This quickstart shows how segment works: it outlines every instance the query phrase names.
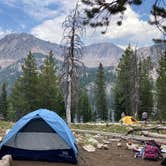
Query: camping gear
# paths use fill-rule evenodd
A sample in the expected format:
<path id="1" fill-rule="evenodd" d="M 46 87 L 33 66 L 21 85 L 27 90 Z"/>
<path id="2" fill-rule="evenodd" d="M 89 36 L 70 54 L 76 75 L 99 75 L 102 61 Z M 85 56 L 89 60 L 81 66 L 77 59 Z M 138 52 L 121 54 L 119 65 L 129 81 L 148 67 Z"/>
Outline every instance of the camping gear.
<path id="1" fill-rule="evenodd" d="M 54 161 L 63 162 L 69 162 L 76 163 L 77 161 L 76 156 L 77 158 L 77 148 L 75 144 L 75 139 L 73 135 L 64 120 L 58 116 L 55 112 L 50 111 L 46 109 L 39 109 L 39 110 L 32 112 L 28 114 L 23 117 L 18 121 L 16 123 L 3 140 L 0 146 L 0 157 L 1 157 L 7 154 L 12 154 L 13 159 L 20 160 L 34 160 L 54 162 Z"/>
<path id="2" fill-rule="evenodd" d="M 155 142 L 156 141 L 151 140 L 149 141 L 145 144 L 145 145 L 142 156 L 143 159 L 153 160 L 157 160 L 161 158 L 162 157 L 161 152 L 160 145 Z"/>
<path id="3" fill-rule="evenodd" d="M 138 121 L 131 116 L 127 116 L 123 117 L 120 121 L 121 123 L 129 125 L 136 124 L 138 124 Z"/>

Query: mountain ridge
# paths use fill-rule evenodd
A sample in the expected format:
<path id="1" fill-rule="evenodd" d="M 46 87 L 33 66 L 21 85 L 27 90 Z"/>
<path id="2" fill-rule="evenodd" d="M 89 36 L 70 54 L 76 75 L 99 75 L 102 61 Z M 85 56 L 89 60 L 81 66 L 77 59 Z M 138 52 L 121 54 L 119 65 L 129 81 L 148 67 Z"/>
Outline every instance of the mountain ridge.
<path id="1" fill-rule="evenodd" d="M 36 37 L 31 34 L 25 33 L 13 33 L 7 35 L 3 38 L 0 41 L 0 67 L 3 68 L 15 63 L 19 60 L 25 58 L 29 51 L 33 53 L 40 53 L 44 55 L 48 55 L 49 51 L 52 50 L 54 55 L 57 60 L 63 61 L 63 52 L 64 46 L 54 43 L 52 43 L 48 41 L 42 40 Z M 85 65 L 86 66 L 91 68 L 96 67 L 101 63 L 105 66 L 114 66 L 116 67 L 124 51 L 123 49 L 110 42 L 101 42 L 99 43 L 94 43 L 83 47 L 83 53 L 84 55 L 82 60 Z M 152 46 L 140 48 L 138 49 L 140 56 L 151 56 L 154 62 L 158 61 L 159 57 L 156 51 L 155 50 L 156 46 Z"/>
<path id="2" fill-rule="evenodd" d="M 14 34 L 9 34 L 0 40 L 0 66 L 3 68 L 8 66 L 23 58 L 25 58 L 29 51 L 33 53 L 41 53 L 44 55 L 48 55 L 49 51 L 52 50 L 54 54 L 57 59 L 62 61 L 63 59 L 63 49 L 64 47 L 55 43 L 52 43 L 48 41 L 42 40 L 30 34 L 24 33 L 12 33 Z M 83 47 L 83 52 L 84 56 L 83 61 L 87 67 L 97 67 L 100 62 L 104 65 L 107 66 L 111 66 L 115 64 L 120 57 L 123 51 L 123 50 L 114 44 L 112 43 L 104 42 L 106 43 L 97 43 L 86 46 Z M 110 56 L 110 60 L 108 64 L 108 59 Z M 116 55 L 118 55 L 118 59 L 114 57 L 116 57 Z"/>

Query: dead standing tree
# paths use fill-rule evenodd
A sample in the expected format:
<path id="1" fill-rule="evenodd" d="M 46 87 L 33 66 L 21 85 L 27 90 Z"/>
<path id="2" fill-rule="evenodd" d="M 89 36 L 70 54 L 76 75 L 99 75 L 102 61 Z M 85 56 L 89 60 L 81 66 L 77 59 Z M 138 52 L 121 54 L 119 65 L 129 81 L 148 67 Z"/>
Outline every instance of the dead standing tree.
<path id="1" fill-rule="evenodd" d="M 68 17 L 67 17 L 63 23 L 64 32 L 63 36 L 64 52 L 64 60 L 62 70 L 62 82 L 64 91 L 66 110 L 66 119 L 69 126 L 71 122 L 71 110 L 72 104 L 76 102 L 78 98 L 79 80 L 79 78 L 82 72 L 83 63 L 81 61 L 82 55 L 83 57 L 83 53 L 82 49 L 83 43 L 80 36 L 83 34 L 84 30 L 83 24 L 83 20 L 80 15 L 79 8 L 78 3 L 75 8 Z"/>

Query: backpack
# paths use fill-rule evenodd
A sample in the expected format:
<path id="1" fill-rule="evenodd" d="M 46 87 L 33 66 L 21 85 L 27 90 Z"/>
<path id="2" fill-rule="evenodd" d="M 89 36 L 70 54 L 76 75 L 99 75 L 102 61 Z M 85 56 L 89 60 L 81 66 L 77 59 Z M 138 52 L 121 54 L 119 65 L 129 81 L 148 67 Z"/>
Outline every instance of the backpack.
<path id="1" fill-rule="evenodd" d="M 160 145 L 155 142 L 156 141 L 151 140 L 149 141 L 145 144 L 145 145 L 142 156 L 143 159 L 153 160 L 157 160 L 161 158 L 162 157 L 161 152 Z"/>

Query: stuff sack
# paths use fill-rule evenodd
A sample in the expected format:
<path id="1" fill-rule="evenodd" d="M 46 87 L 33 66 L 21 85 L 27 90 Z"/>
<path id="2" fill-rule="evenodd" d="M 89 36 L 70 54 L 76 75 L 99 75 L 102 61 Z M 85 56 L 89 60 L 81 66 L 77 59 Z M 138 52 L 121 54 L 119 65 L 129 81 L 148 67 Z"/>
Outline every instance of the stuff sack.
<path id="1" fill-rule="evenodd" d="M 159 146 L 155 141 L 148 141 L 145 145 L 142 157 L 144 159 L 153 160 L 157 160 L 161 158 L 162 157 L 160 148 L 160 144 Z"/>

